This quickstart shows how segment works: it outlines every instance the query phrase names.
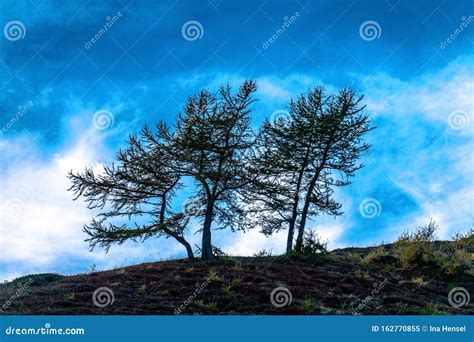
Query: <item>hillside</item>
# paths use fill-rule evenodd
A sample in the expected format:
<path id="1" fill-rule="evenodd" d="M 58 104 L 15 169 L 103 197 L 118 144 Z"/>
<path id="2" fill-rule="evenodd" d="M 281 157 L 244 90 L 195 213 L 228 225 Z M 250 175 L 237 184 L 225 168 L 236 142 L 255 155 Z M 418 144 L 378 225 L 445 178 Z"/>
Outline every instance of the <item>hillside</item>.
<path id="1" fill-rule="evenodd" d="M 279 315 L 324 314 L 362 314 L 377 315 L 400 314 L 404 315 L 433 314 L 474 314 L 473 301 L 457 309 L 448 303 L 448 293 L 452 287 L 463 287 L 472 295 L 474 291 L 473 269 L 448 275 L 443 268 L 428 264 L 409 270 L 400 268 L 399 261 L 394 255 L 392 244 L 381 247 L 349 248 L 331 251 L 327 257 L 307 260 L 283 256 L 245 257 L 221 257 L 218 261 L 205 263 L 199 261 L 175 260 L 137 265 L 108 271 L 66 276 L 47 274 L 26 276 L 0 286 L 0 304 L 4 304 L 2 314 L 78 315 L 83 314 L 167 315 L 180 314 L 240 314 L 244 315 L 263 314 Z M 277 306 L 272 305 L 270 298 L 273 289 L 284 286 L 291 294 L 292 299 L 288 306 L 276 307 L 289 301 L 288 293 L 284 290 L 273 298 Z M 450 244 L 447 242 L 436 242 L 433 244 Z M 102 287 L 109 288 L 98 290 L 94 296 L 94 291 Z"/>

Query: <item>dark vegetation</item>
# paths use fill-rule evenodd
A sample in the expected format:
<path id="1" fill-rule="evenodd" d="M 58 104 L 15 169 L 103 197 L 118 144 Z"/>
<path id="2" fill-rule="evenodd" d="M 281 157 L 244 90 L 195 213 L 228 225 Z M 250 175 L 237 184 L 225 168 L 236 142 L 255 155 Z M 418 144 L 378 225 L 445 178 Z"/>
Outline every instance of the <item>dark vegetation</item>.
<path id="1" fill-rule="evenodd" d="M 72 276 L 61 276 L 54 274 L 45 274 L 26 276 L 0 286 L 0 302 L 5 303 L 23 283 L 31 283 L 25 294 L 14 301 L 2 314 L 143 314 L 173 315 L 183 303 L 187 303 L 178 314 L 333 314 L 342 315 L 361 314 L 384 315 L 389 314 L 416 315 L 420 314 L 433 315 L 474 314 L 474 306 L 472 302 L 457 308 L 448 303 L 448 291 L 454 287 L 463 287 L 472 294 L 474 290 L 474 271 L 472 260 L 474 249 L 474 231 L 456 236 L 453 241 L 435 241 L 433 222 L 412 234 L 405 234 L 392 244 L 363 248 L 346 248 L 328 252 L 320 241 L 311 234 L 304 240 L 302 254 L 273 256 L 270 251 L 261 251 L 257 257 L 238 257 L 222 256 L 213 261 L 187 260 L 176 260 L 144 264 L 102 272 L 89 272 Z M 93 305 L 92 293 L 100 286 L 109 287 L 114 292 L 115 302 L 102 308 Z M 276 287 L 286 287 L 292 292 L 292 303 L 280 308 L 271 305 L 270 294 Z M 200 293 L 196 294 L 197 287 L 203 288 Z"/>

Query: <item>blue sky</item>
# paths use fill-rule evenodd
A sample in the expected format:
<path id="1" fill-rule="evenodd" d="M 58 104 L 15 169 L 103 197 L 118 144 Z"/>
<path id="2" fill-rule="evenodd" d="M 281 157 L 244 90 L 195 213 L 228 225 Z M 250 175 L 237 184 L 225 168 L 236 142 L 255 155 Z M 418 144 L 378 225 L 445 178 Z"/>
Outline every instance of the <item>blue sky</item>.
<path id="1" fill-rule="evenodd" d="M 363 160 L 366 167 L 357 174 L 352 185 L 336 192 L 346 214 L 338 218 L 320 217 L 310 223 L 334 247 L 371 244 L 392 240 L 401 232 L 434 219 L 440 224 L 439 236 L 443 239 L 473 226 L 473 171 L 474 9 L 471 1 L 306 1 L 176 1 L 59 2 L 46 0 L 6 1 L 0 4 L 0 24 L 4 28 L 0 43 L 0 168 L 2 212 L 0 231 L 0 279 L 10 279 L 21 274 L 52 271 L 67 273 L 84 271 L 94 263 L 101 269 L 183 255 L 181 247 L 170 240 L 151 240 L 144 244 L 128 244 L 112 248 L 108 255 L 100 250 L 89 253 L 81 227 L 92 215 L 80 201 L 72 202 L 66 177 L 67 170 L 109 163 L 127 135 L 137 130 L 145 123 L 153 124 L 158 120 L 172 121 L 182 107 L 187 96 L 203 88 L 214 90 L 222 83 L 236 85 L 245 78 L 257 79 L 259 87 L 254 113 L 254 126 L 277 111 L 285 110 L 289 99 L 321 83 L 331 92 L 349 84 L 364 95 L 368 113 L 377 127 L 367 138 L 373 146 Z M 215 233 L 215 244 L 233 254 L 250 254 L 262 248 L 272 248 L 276 253 L 284 249 L 285 233 L 266 239 L 255 229 L 245 234 Z M 106 115 L 105 127 L 99 127 L 97 111 Z M 199 236 L 190 234 L 189 239 L 196 243 Z"/>

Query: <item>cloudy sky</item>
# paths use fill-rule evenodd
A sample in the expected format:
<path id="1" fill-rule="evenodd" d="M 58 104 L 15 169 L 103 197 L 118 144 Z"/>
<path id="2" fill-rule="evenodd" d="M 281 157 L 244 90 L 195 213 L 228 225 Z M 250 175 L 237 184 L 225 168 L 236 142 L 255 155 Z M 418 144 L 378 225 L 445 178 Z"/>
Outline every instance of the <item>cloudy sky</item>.
<path id="1" fill-rule="evenodd" d="M 80 200 L 73 203 L 66 175 L 68 171 L 109 163 L 127 135 L 136 131 L 145 123 L 153 124 L 159 120 L 172 121 L 181 109 L 187 96 L 203 88 L 213 90 L 223 83 L 235 85 L 247 77 L 257 80 L 259 88 L 253 115 L 255 127 L 265 118 L 286 110 L 289 99 L 321 83 L 331 92 L 349 84 L 364 95 L 368 113 L 377 127 L 367 138 L 373 147 L 363 160 L 366 167 L 357 174 L 352 185 L 337 191 L 336 196 L 343 204 L 344 215 L 338 218 L 320 217 L 310 223 L 333 248 L 392 241 L 401 232 L 434 219 L 440 226 L 438 237 L 446 238 L 472 227 L 474 190 L 473 177 L 474 9 L 471 1 L 385 1 L 344 0 L 254 1 L 225 2 L 221 0 L 204 1 L 198 6 L 194 1 L 69 1 L 65 4 L 47 0 L 6 1 L 0 3 L 0 24 L 4 31 L 0 39 L 0 182 L 1 209 L 0 242 L 0 280 L 37 272 L 77 273 L 85 271 L 94 264 L 100 269 L 183 256 L 182 247 L 169 240 L 150 240 L 143 244 L 132 243 L 112 248 L 108 254 L 99 249 L 89 253 L 81 228 L 93 215 Z M 216 231 L 214 244 L 232 254 L 250 254 L 262 248 L 271 248 L 276 253 L 284 249 L 285 233 L 266 239 L 256 228 L 245 235 Z M 188 239 L 198 243 L 198 235 L 189 234 Z"/>

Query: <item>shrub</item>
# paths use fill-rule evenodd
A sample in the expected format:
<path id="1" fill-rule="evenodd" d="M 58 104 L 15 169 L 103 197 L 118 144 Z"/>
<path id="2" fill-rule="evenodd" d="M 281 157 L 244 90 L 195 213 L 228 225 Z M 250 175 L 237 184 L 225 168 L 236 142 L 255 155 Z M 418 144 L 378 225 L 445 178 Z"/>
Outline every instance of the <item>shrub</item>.
<path id="1" fill-rule="evenodd" d="M 259 251 L 255 253 L 254 252 L 254 257 L 271 257 L 272 255 L 272 250 L 269 250 L 263 249 Z"/>
<path id="2" fill-rule="evenodd" d="M 380 246 L 380 247 L 373 249 L 362 259 L 364 263 L 364 264 L 368 265 L 368 266 L 377 264 L 384 261 L 382 260 L 389 255 L 383 246 Z"/>
<path id="3" fill-rule="evenodd" d="M 299 304 L 299 308 L 303 311 L 309 313 L 313 312 L 315 309 L 316 305 L 313 299 L 311 298 L 304 298 Z"/>
<path id="4" fill-rule="evenodd" d="M 75 299 L 75 293 L 73 292 L 69 293 L 68 293 L 64 295 L 64 300 L 69 301 L 74 301 Z"/>
<path id="5" fill-rule="evenodd" d="M 472 257 L 464 245 L 454 242 L 447 245 L 436 253 L 436 257 L 438 265 L 442 270 L 444 274 L 450 277 L 457 275 L 469 270 L 469 268 L 472 268 Z"/>
<path id="6" fill-rule="evenodd" d="M 144 293 L 145 292 L 147 287 L 146 284 L 142 284 L 138 289 L 139 294 L 140 293 Z"/>
<path id="7" fill-rule="evenodd" d="M 309 260 L 316 261 L 321 261 L 325 260 L 329 253 L 327 249 L 327 242 L 322 242 L 319 236 L 314 230 L 310 230 L 309 232 L 305 233 L 304 237 L 301 251 L 291 251 L 288 256 L 293 257 L 305 261 Z"/>
<path id="8" fill-rule="evenodd" d="M 401 268 L 405 270 L 411 270 L 425 266 L 435 266 L 440 268 L 444 275 L 451 277 L 455 276 L 464 272 L 468 273 L 472 272 L 472 257 L 471 252 L 474 246 L 474 234 L 472 229 L 464 234 L 457 233 L 453 238 L 455 240 L 451 242 L 435 242 L 435 232 L 439 227 L 431 220 L 429 224 L 421 227 L 414 233 L 410 234 L 406 232 L 399 237 L 394 245 Z"/>
<path id="9" fill-rule="evenodd" d="M 232 294 L 233 290 L 232 289 L 232 285 L 230 284 L 226 284 L 222 285 L 222 292 L 227 295 L 228 295 Z"/>
<path id="10" fill-rule="evenodd" d="M 469 251 L 467 252 L 474 252 L 474 229 L 471 228 L 469 231 L 463 234 L 458 232 L 453 237 L 454 244 L 464 247 Z"/>
<path id="11" fill-rule="evenodd" d="M 422 278 L 424 277 L 413 277 L 411 280 L 411 282 L 415 284 L 416 286 L 420 287 L 424 287 L 429 283 Z"/>
<path id="12" fill-rule="evenodd" d="M 347 255 L 348 259 L 352 261 L 357 263 L 361 261 L 362 259 L 362 257 L 358 254 L 360 253 L 353 252 L 349 252 Z"/>
<path id="13" fill-rule="evenodd" d="M 241 284 L 242 280 L 240 276 L 233 278 L 232 281 L 232 285 L 236 285 Z"/>
<path id="14" fill-rule="evenodd" d="M 213 312 L 217 311 L 217 303 L 214 301 L 213 301 L 206 303 L 205 304 L 203 300 L 196 300 L 195 303 L 195 305 L 199 308 L 203 309 L 207 311 Z"/>
<path id="15" fill-rule="evenodd" d="M 439 309 L 438 309 L 437 305 L 433 303 L 429 303 L 422 311 L 421 313 L 424 315 L 447 315 L 447 313 L 446 312 Z"/>
<path id="16" fill-rule="evenodd" d="M 435 231 L 439 228 L 433 220 L 428 225 L 420 226 L 416 232 L 412 233 L 404 232 L 397 240 L 394 244 L 395 252 L 400 264 L 401 268 L 407 270 L 411 270 L 422 265 L 433 263 L 435 259 L 434 254 L 434 248 L 432 243 L 435 239 Z"/>
<path id="17" fill-rule="evenodd" d="M 221 280 L 221 278 L 215 270 L 210 270 L 207 275 L 206 279 L 208 282 L 219 281 Z"/>

